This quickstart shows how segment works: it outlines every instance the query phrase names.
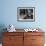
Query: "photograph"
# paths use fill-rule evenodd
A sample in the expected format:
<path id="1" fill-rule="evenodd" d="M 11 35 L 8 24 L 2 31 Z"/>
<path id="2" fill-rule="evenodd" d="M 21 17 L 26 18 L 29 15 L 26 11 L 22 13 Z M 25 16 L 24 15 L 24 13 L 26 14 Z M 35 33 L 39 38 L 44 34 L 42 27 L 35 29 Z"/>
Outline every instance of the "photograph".
<path id="1" fill-rule="evenodd" d="M 18 7 L 17 10 L 17 20 L 20 21 L 26 21 L 24 22 L 29 21 L 31 21 L 29 22 L 34 21 L 35 21 L 35 8 L 33 7 Z"/>

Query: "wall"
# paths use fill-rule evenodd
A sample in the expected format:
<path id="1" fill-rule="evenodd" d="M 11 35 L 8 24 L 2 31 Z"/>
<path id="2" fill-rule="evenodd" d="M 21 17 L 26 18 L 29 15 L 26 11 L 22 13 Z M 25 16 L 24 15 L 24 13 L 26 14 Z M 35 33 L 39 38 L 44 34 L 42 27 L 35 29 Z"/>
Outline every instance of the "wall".
<path id="1" fill-rule="evenodd" d="M 17 0 L 0 0 L 0 2 L 1 6 L 0 4 L 1 9 L 0 10 L 1 10 L 0 19 L 0 25 L 3 25 L 3 27 L 9 25 L 9 24 L 13 24 L 16 28 L 30 28 L 28 27 L 32 28 L 36 28 L 39 27 L 46 28 L 46 20 L 45 22 L 46 18 L 46 7 L 45 3 L 46 5 L 46 0 L 19 0 L 21 1 Z M 35 22 L 18 22 L 17 19 L 17 7 L 35 7 Z"/>

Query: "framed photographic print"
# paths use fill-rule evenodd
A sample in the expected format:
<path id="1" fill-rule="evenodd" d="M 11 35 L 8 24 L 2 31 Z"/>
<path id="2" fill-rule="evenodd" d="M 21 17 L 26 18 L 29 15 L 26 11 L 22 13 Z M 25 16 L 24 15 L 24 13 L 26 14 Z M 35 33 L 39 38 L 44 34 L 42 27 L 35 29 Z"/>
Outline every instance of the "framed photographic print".
<path id="1" fill-rule="evenodd" d="M 17 20 L 20 21 L 28 22 L 32 22 L 35 21 L 35 7 L 18 7 L 17 10 Z"/>

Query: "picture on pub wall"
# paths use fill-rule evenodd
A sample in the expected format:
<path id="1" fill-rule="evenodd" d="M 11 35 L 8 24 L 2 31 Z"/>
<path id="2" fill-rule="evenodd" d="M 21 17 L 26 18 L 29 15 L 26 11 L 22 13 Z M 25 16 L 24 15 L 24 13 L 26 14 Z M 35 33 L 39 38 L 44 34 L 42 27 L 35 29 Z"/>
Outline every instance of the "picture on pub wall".
<path id="1" fill-rule="evenodd" d="M 35 7 L 18 7 L 17 10 L 17 19 L 18 21 L 29 22 L 34 22 L 35 20 Z"/>

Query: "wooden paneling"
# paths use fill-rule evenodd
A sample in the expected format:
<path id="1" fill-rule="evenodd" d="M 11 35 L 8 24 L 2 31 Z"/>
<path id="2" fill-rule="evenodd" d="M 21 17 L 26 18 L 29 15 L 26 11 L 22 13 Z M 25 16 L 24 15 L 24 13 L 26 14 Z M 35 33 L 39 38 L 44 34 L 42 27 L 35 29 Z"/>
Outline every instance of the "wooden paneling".
<path id="1" fill-rule="evenodd" d="M 24 46 L 44 46 L 44 32 L 27 32 L 25 33 L 24 34 Z"/>
<path id="2" fill-rule="evenodd" d="M 3 46 L 44 46 L 44 34 L 46 33 L 42 32 L 4 32 L 3 35 L 3 43 L 2 41 Z"/>
<path id="3" fill-rule="evenodd" d="M 31 46 L 32 42 L 32 37 L 28 36 L 25 36 L 24 39 L 24 46 Z"/>
<path id="4" fill-rule="evenodd" d="M 3 42 L 3 46 L 23 46 L 23 33 L 4 33 Z"/>

